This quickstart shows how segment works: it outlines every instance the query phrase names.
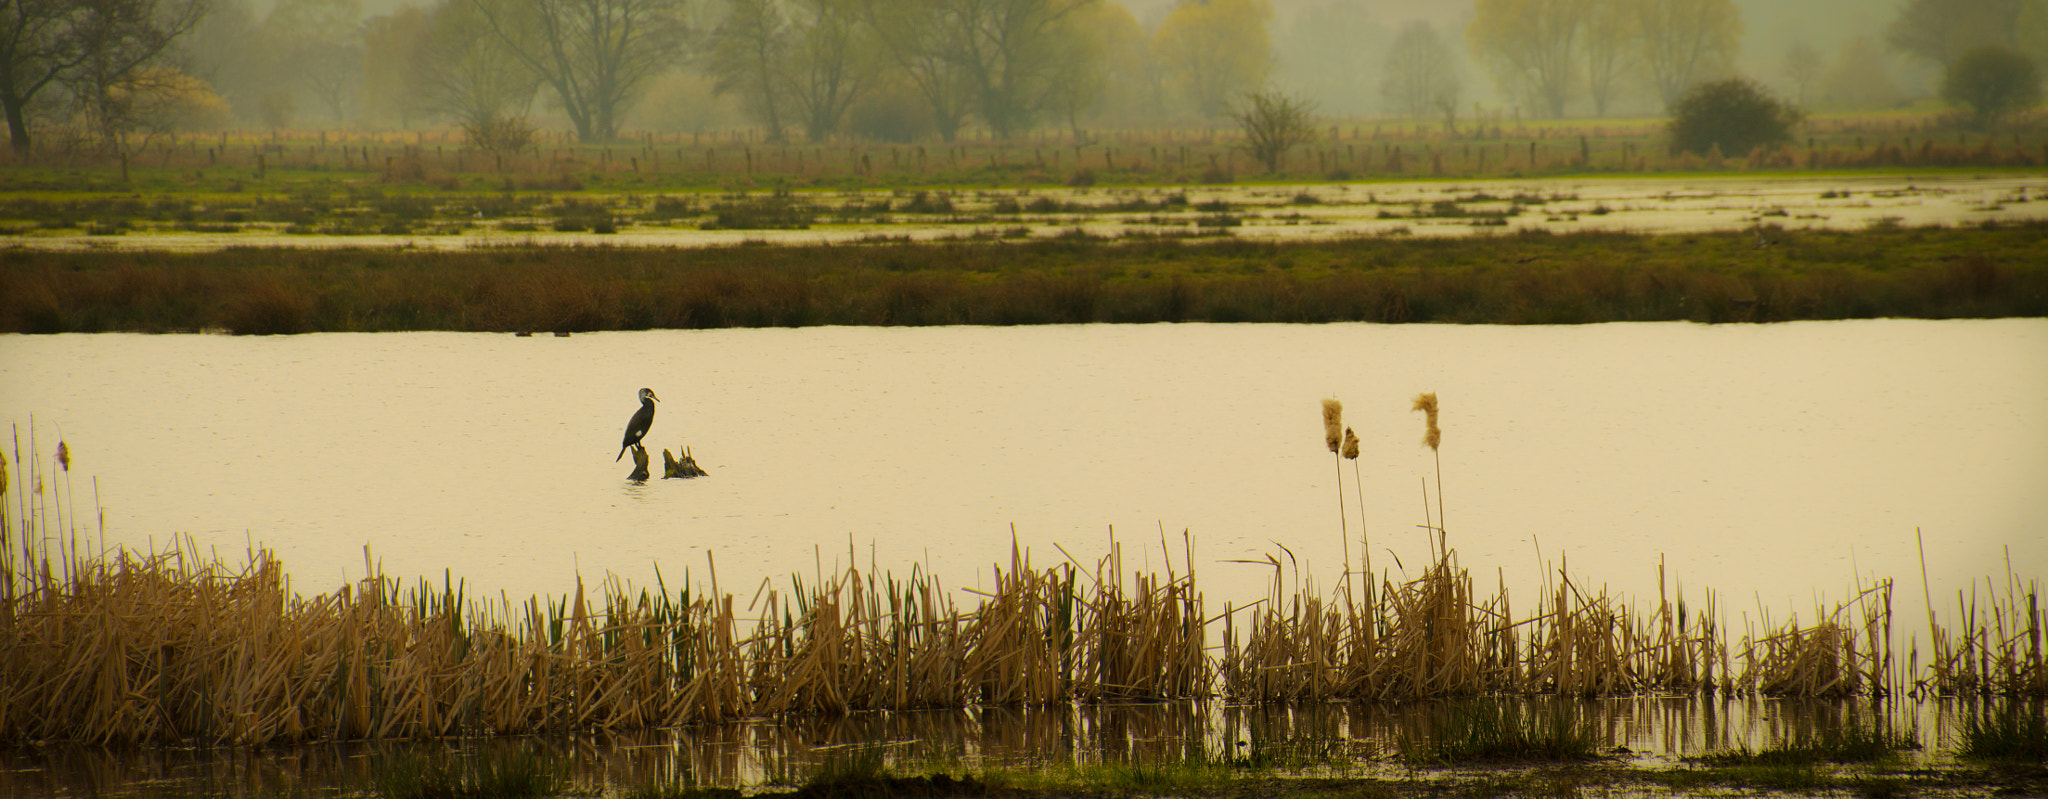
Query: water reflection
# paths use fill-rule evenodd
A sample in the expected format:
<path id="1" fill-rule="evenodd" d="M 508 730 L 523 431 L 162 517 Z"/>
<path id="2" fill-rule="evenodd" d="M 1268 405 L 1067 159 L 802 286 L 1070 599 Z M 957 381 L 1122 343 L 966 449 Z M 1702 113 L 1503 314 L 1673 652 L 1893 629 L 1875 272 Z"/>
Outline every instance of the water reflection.
<path id="1" fill-rule="evenodd" d="M 0 797 L 131 796 L 195 793 L 223 796 L 319 795 L 366 788 L 391 769 L 421 763 L 536 758 L 583 788 L 622 790 L 648 785 L 756 786 L 799 783 L 823 769 L 863 758 L 878 759 L 900 774 L 980 772 L 989 769 L 1061 769 L 1103 764 L 1155 765 L 1189 762 L 1233 762 L 1302 775 L 1398 773 L 1402 743 L 1428 741 L 1460 703 L 1314 703 L 1241 706 L 1182 701 L 1178 703 L 862 713 L 835 718 L 694 727 L 616 736 L 540 736 L 312 745 L 264 749 L 161 747 L 121 750 L 79 746 L 45 746 L 0 751 Z M 1793 701 L 1758 698 L 1645 696 L 1595 700 L 1507 699 L 1527 713 L 1568 712 L 1585 727 L 1598 750 L 1645 766 L 1674 765 L 1683 757 L 1738 748 L 1799 744 L 1855 726 L 1916 736 L 1922 749 L 1907 756 L 1924 762 L 1949 757 L 1960 719 L 1977 706 L 1960 702 Z"/>

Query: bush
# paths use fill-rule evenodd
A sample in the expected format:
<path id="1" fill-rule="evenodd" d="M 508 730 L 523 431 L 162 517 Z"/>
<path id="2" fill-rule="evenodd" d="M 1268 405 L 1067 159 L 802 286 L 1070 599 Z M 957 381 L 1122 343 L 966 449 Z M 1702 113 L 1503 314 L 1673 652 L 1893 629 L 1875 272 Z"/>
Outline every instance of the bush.
<path id="1" fill-rule="evenodd" d="M 2031 107 L 2042 100 L 2041 78 L 2034 64 L 2025 56 L 2002 46 L 1988 45 L 1968 51 L 1949 66 L 1941 91 L 1942 97 L 1952 104 L 1971 110 L 1970 124 L 1977 129 L 1988 129 L 2007 113 Z"/>
<path id="2" fill-rule="evenodd" d="M 1670 128 L 1673 152 L 1688 152 L 1704 156 L 1718 146 L 1721 153 L 1739 157 L 1760 147 L 1784 143 L 1792 140 L 1791 129 L 1801 118 L 1800 113 L 1788 104 L 1780 102 L 1754 82 L 1739 77 L 1694 86 L 1674 106 Z"/>

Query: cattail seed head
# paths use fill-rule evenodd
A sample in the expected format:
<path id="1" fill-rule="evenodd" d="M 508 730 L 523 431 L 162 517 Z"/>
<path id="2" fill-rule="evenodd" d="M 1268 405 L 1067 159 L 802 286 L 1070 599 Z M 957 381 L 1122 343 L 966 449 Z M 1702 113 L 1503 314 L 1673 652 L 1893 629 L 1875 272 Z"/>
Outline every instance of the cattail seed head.
<path id="1" fill-rule="evenodd" d="M 71 461 L 67 443 L 60 441 L 57 453 L 57 459 L 60 466 L 64 471 L 68 472 Z"/>
<path id="2" fill-rule="evenodd" d="M 1438 449 L 1441 439 L 1441 433 L 1438 423 L 1438 417 L 1439 409 L 1437 396 L 1433 391 L 1417 395 L 1413 402 L 1412 410 L 1426 412 L 1426 434 L 1422 442 L 1433 450 Z"/>
<path id="3" fill-rule="evenodd" d="M 1322 411 L 1326 437 L 1326 443 L 1329 450 L 1334 453 L 1338 452 L 1342 443 L 1343 427 L 1341 423 L 1342 405 L 1337 399 L 1322 399 Z"/>
<path id="4" fill-rule="evenodd" d="M 1344 431 L 1344 437 L 1342 449 L 1342 457 L 1355 460 L 1359 454 L 1359 439 L 1350 427 L 1346 427 Z"/>

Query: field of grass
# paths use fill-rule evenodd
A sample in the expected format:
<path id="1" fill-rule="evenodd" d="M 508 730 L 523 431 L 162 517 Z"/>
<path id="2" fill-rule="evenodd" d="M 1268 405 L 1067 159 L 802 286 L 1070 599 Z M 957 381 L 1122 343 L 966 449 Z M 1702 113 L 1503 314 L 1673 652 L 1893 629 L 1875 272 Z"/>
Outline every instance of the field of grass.
<path id="1" fill-rule="evenodd" d="M 1520 233 L 1452 239 L 1367 238 L 1309 243 L 1110 241 L 1083 236 L 1025 242 L 886 243 L 831 246 L 746 246 L 684 250 L 592 247 L 515 247 L 450 252 L 236 248 L 212 253 L 0 251 L 0 332 L 219 331 L 242 333 L 433 330 L 527 332 L 830 325 L 996 325 L 1107 322 L 1423 322 L 1545 324 L 1638 321 L 1757 322 L 1881 317 L 1976 318 L 2048 316 L 2048 223 L 2010 223 L 1965 228 L 1877 226 L 1861 231 L 1766 231 L 1771 245 L 1759 248 L 1750 232 L 1655 236 L 1608 233 Z"/>

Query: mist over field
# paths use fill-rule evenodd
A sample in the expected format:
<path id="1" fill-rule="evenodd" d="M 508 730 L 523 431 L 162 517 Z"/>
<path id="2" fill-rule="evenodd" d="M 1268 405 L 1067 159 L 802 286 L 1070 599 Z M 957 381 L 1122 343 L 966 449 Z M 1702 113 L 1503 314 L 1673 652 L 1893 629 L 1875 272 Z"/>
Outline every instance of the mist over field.
<path id="1" fill-rule="evenodd" d="M 581 143 L 608 143 L 656 134 L 742 133 L 768 142 L 1013 140 L 1054 134 L 1084 141 L 1108 131 L 1226 129 L 1251 93 L 1276 93 L 1306 101 L 1325 123 L 1375 129 L 1389 124 L 1458 135 L 1536 119 L 1661 119 L 1691 87 L 1740 76 L 1806 113 L 1941 113 L 1968 103 L 1939 97 L 1947 70 L 1973 49 L 1993 48 L 2034 73 L 2033 93 L 1998 100 L 2013 107 L 1975 115 L 1979 125 L 2037 102 L 2040 64 L 2048 59 L 2048 0 L 1147 0 L 574 0 L 127 0 L 115 5 L 112 44 L 60 32 L 86 23 L 85 11 L 47 11 L 42 46 L 14 49 L 13 88 L 3 87 L 15 155 L 27 156 L 39 134 L 107 149 L 133 138 L 212 130 L 379 132 L 459 128 L 480 149 L 514 153 L 539 132 L 564 131 Z M 576 34 L 593 26 L 631 33 L 614 40 Z"/>

